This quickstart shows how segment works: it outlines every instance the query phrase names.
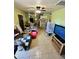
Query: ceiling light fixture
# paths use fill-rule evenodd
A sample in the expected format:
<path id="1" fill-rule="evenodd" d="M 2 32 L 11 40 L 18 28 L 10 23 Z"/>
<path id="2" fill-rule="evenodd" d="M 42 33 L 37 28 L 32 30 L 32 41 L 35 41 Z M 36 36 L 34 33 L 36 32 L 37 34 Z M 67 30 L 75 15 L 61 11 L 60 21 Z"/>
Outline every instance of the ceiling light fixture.
<path id="1" fill-rule="evenodd" d="M 41 13 L 41 11 L 40 10 L 36 10 L 36 13 Z"/>

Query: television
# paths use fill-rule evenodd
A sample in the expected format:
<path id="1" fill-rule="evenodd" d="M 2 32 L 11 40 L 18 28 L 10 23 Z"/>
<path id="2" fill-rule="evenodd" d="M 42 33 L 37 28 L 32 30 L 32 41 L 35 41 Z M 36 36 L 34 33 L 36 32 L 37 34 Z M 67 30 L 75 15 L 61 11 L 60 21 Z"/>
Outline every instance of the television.
<path id="1" fill-rule="evenodd" d="M 56 39 L 57 38 L 63 43 L 65 43 L 65 27 L 60 25 L 55 24 L 54 31 Z"/>

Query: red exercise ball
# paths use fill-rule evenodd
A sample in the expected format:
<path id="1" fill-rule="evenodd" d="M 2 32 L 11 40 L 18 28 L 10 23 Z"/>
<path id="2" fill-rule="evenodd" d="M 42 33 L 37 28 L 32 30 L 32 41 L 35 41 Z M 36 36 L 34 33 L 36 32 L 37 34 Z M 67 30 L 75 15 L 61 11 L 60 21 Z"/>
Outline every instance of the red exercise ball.
<path id="1" fill-rule="evenodd" d="M 35 30 L 32 30 L 30 33 L 30 34 L 33 40 L 34 39 L 37 37 L 37 33 L 39 33 Z"/>

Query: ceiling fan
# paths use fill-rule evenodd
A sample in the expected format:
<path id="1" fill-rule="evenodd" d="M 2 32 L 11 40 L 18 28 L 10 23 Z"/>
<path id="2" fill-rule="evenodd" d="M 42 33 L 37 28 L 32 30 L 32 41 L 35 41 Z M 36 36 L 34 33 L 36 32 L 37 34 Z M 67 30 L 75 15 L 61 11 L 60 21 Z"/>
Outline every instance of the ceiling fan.
<path id="1" fill-rule="evenodd" d="M 46 11 L 46 8 L 45 7 L 37 6 L 36 5 L 36 10 L 45 11 Z"/>
<path id="2" fill-rule="evenodd" d="M 42 13 L 41 14 L 45 12 L 46 10 L 46 8 L 41 6 L 36 6 L 36 13 L 40 13 L 38 14 Z"/>
<path id="3" fill-rule="evenodd" d="M 30 12 L 40 13 L 38 14 L 43 13 L 46 11 L 46 7 L 42 6 L 30 6 L 26 8 L 28 9 L 27 10 Z"/>

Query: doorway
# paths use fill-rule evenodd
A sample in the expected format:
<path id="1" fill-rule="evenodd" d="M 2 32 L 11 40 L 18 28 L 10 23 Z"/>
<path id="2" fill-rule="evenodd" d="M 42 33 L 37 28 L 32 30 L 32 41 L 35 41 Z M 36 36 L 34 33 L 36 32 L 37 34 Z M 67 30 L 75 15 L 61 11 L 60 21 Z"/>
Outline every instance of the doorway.
<path id="1" fill-rule="evenodd" d="M 24 25 L 23 16 L 22 15 L 18 15 L 19 20 L 19 24 L 22 30 L 23 32 L 24 30 Z"/>

